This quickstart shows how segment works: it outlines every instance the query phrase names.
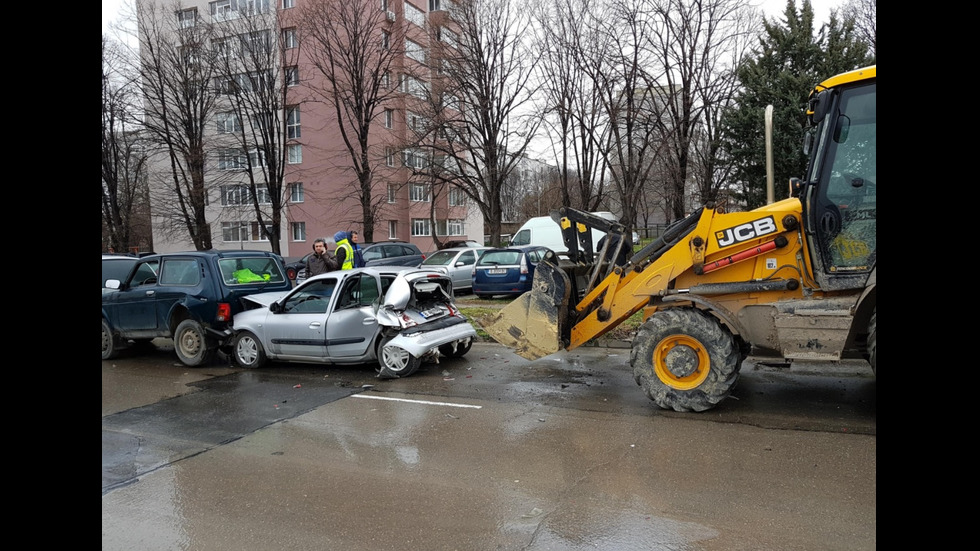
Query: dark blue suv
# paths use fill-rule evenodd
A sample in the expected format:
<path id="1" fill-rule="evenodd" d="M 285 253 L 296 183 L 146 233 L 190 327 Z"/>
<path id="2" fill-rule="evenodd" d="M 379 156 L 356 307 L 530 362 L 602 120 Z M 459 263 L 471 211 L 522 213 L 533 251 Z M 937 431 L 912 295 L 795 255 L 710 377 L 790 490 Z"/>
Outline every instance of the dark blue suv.
<path id="1" fill-rule="evenodd" d="M 539 261 L 551 250 L 547 247 L 530 245 L 499 248 L 486 250 L 474 266 L 472 292 L 480 298 L 491 298 L 496 295 L 519 295 L 530 290 L 535 268 Z"/>
<path id="2" fill-rule="evenodd" d="M 271 252 L 255 251 L 197 251 L 150 255 L 139 259 L 123 279 L 108 279 L 102 294 L 102 360 L 113 358 L 121 349 L 160 337 L 173 338 L 178 359 L 187 366 L 198 366 L 207 363 L 225 340 L 234 315 L 246 309 L 241 297 L 254 293 L 291 290 L 292 283 L 286 276 L 281 257 Z"/>

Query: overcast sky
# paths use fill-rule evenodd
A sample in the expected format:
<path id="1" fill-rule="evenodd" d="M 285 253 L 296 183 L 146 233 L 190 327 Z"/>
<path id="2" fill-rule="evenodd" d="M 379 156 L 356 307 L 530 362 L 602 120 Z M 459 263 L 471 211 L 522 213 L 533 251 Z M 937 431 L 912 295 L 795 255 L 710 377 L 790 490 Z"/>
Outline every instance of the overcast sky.
<path id="1" fill-rule="evenodd" d="M 102 0 L 102 14 L 103 32 L 107 31 L 109 24 L 119 19 L 123 10 L 123 6 L 131 2 L 131 0 Z M 811 4 L 814 8 L 818 25 L 827 21 L 831 9 L 838 8 L 844 0 L 811 0 Z M 761 6 L 767 16 L 771 18 L 780 18 L 786 5 L 786 0 L 745 0 Z M 797 5 L 801 4 L 803 0 L 797 0 Z"/>

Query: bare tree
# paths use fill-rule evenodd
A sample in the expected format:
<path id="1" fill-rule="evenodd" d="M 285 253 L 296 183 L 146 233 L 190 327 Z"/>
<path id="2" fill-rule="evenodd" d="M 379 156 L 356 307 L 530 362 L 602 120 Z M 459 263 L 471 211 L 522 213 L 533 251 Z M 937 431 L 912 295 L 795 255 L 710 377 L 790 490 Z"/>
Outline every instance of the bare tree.
<path id="1" fill-rule="evenodd" d="M 841 9 L 843 16 L 853 18 L 857 37 L 868 44 L 871 55 L 876 58 L 876 6 L 877 0 L 847 0 L 844 4 Z"/>
<path id="2" fill-rule="evenodd" d="M 378 0 L 311 0 L 302 6 L 299 29 L 303 51 L 322 78 L 322 82 L 309 82 L 308 88 L 316 99 L 331 107 L 336 115 L 337 126 L 344 145 L 343 158 L 336 160 L 337 166 L 348 169 L 356 194 L 336 197 L 338 203 L 353 198 L 359 205 L 365 241 L 374 241 L 373 233 L 378 214 L 388 196 L 375 188 L 376 166 L 386 157 L 386 144 L 371 130 L 385 114 L 385 105 L 396 96 L 397 87 L 393 81 L 399 73 L 412 72 L 402 66 L 406 31 L 404 20 L 389 22 L 385 11 L 380 10 Z"/>
<path id="3" fill-rule="evenodd" d="M 474 0 L 454 4 L 449 13 L 456 30 L 453 48 L 445 50 L 439 98 L 444 105 L 438 130 L 446 139 L 432 140 L 433 162 L 439 167 L 438 178 L 464 191 L 471 203 L 480 208 L 489 227 L 489 242 L 500 243 L 502 212 L 501 195 L 509 177 L 516 170 L 540 124 L 540 119 L 530 109 L 533 90 L 530 81 L 538 58 L 532 55 L 527 39 L 531 21 L 530 13 L 524 6 L 504 0 Z"/>
<path id="4" fill-rule="evenodd" d="M 689 205 L 683 198 L 692 196 L 696 201 L 714 200 L 721 183 L 716 178 L 716 161 L 720 148 L 717 136 L 720 113 L 732 100 L 734 92 L 734 69 L 747 49 L 750 28 L 742 17 L 744 3 L 738 0 L 655 0 L 652 13 L 654 26 L 649 37 L 651 49 L 664 65 L 663 81 L 668 97 L 664 103 L 665 115 L 661 120 L 664 135 L 668 137 L 667 162 L 672 217 L 677 220 L 699 204 Z M 689 193 L 688 184 L 692 179 L 697 193 Z M 694 170 L 699 165 L 701 173 Z"/>
<path id="5" fill-rule="evenodd" d="M 164 235 L 183 236 L 186 231 L 197 250 L 212 249 L 212 233 L 206 214 L 208 187 L 205 177 L 208 155 L 206 144 L 206 127 L 213 119 L 215 108 L 215 96 L 210 89 L 216 66 L 210 57 L 211 27 L 205 24 L 195 10 L 185 10 L 178 2 L 163 6 L 151 0 L 137 0 L 137 18 L 139 57 L 139 82 L 144 103 L 144 127 L 154 160 L 169 169 L 157 173 L 160 181 L 151 181 L 151 189 L 162 188 L 162 192 L 154 201 L 154 216 L 163 220 L 158 229 Z"/>
<path id="6" fill-rule="evenodd" d="M 146 155 L 140 139 L 131 95 L 133 84 L 124 72 L 126 65 L 120 44 L 103 35 L 102 44 L 102 210 L 103 248 L 120 252 L 152 249 L 152 232 L 149 225 L 150 217 L 148 192 L 146 178 Z"/>
<path id="7" fill-rule="evenodd" d="M 218 155 L 227 161 L 235 157 L 234 166 L 241 180 L 226 185 L 222 198 L 223 204 L 240 204 L 246 207 L 243 211 L 227 210 L 237 214 L 248 212 L 257 219 L 255 232 L 269 239 L 273 252 L 281 253 L 281 230 L 289 192 L 284 182 L 287 159 L 287 144 L 301 138 L 301 106 L 299 102 L 289 104 L 287 94 L 293 76 L 289 68 L 296 66 L 299 48 L 295 41 L 294 29 L 280 20 L 283 12 L 273 9 L 263 12 L 260 4 L 255 4 L 250 11 L 215 25 L 212 54 L 218 68 L 216 93 L 221 94 L 216 107 L 217 141 L 223 148 Z"/>
<path id="8" fill-rule="evenodd" d="M 597 93 L 595 81 L 590 78 L 589 68 L 594 65 L 588 54 L 601 50 L 600 45 L 612 38 L 600 33 L 594 23 L 603 19 L 604 5 L 586 0 L 558 0 L 554 2 L 541 2 L 535 14 L 538 25 L 538 47 L 541 52 L 541 68 L 542 92 L 546 96 L 544 112 L 552 152 L 559 171 L 561 204 L 589 211 L 596 210 L 605 198 L 606 157 L 602 149 L 606 142 L 603 138 L 601 129 L 605 121 L 601 94 Z"/>

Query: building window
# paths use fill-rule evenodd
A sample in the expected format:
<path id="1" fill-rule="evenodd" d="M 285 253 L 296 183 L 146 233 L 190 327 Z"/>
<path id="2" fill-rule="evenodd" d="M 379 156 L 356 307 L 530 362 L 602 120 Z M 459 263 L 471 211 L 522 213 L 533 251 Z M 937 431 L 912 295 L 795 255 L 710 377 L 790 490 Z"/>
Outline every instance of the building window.
<path id="1" fill-rule="evenodd" d="M 198 13 L 197 8 L 191 8 L 178 11 L 177 14 L 179 26 L 181 28 L 190 28 L 195 26 L 197 21 Z"/>
<path id="2" fill-rule="evenodd" d="M 430 202 L 429 190 L 428 186 L 424 184 L 411 184 L 410 189 L 410 200 L 414 202 Z"/>
<path id="3" fill-rule="evenodd" d="M 449 191 L 449 196 L 448 198 L 449 206 L 462 206 L 466 205 L 466 196 L 464 192 L 460 189 L 458 187 L 452 186 Z"/>
<path id="4" fill-rule="evenodd" d="M 248 157 L 252 168 L 253 167 L 267 167 L 265 152 L 261 150 L 250 150 Z"/>
<path id="5" fill-rule="evenodd" d="M 397 221 L 392 220 L 388 222 L 389 239 L 398 239 L 397 228 Z"/>
<path id="6" fill-rule="evenodd" d="M 418 133 L 424 133 L 427 128 L 427 120 L 425 117 L 409 111 L 406 116 L 408 127 Z"/>
<path id="7" fill-rule="evenodd" d="M 397 192 L 398 186 L 394 184 L 387 184 L 387 202 L 392 204 L 397 202 Z"/>
<path id="8" fill-rule="evenodd" d="M 384 30 L 382 33 L 382 44 L 381 42 L 382 49 L 387 50 L 390 48 L 390 32 Z"/>
<path id="9" fill-rule="evenodd" d="M 414 77 L 407 75 L 403 75 L 401 85 L 401 91 L 412 94 L 417 97 L 424 100 L 428 98 L 428 83 Z"/>
<path id="10" fill-rule="evenodd" d="M 299 144 L 291 144 L 287 146 L 287 164 L 298 164 L 302 163 L 302 146 Z"/>
<path id="11" fill-rule="evenodd" d="M 290 198 L 290 202 L 295 203 L 300 203 L 304 202 L 305 198 L 304 188 L 302 182 L 295 182 L 289 184 Z"/>
<path id="12" fill-rule="evenodd" d="M 425 53 L 423 48 L 420 44 L 409 39 L 406 39 L 405 48 L 405 55 L 410 58 L 420 63 L 425 63 Z"/>
<path id="13" fill-rule="evenodd" d="M 221 186 L 221 206 L 234 206 L 247 205 L 251 204 L 251 199 L 250 186 L 242 184 L 235 184 Z M 271 204 L 271 196 L 266 186 L 262 185 L 256 187 L 256 196 L 258 204 Z"/>
<path id="14" fill-rule="evenodd" d="M 269 30 L 262 30 L 249 33 L 241 36 L 241 40 L 243 52 L 255 54 L 263 56 L 270 51 Z"/>
<path id="15" fill-rule="evenodd" d="M 389 129 L 393 127 L 393 110 L 387 108 L 384 113 L 384 124 L 385 128 L 389 128 Z"/>
<path id="16" fill-rule="evenodd" d="M 221 134 L 232 133 L 238 133 L 242 131 L 241 121 L 236 113 L 226 112 L 216 114 L 217 133 Z"/>
<path id="17" fill-rule="evenodd" d="M 429 0 L 429 10 L 430 12 L 435 11 L 439 11 L 442 9 L 441 6 L 441 0 Z"/>
<path id="18" fill-rule="evenodd" d="M 441 220 L 437 221 L 437 235 L 442 236 L 460 236 L 464 234 L 463 229 L 463 220 L 459 219 L 450 219 L 446 220 Z"/>
<path id="19" fill-rule="evenodd" d="M 420 151 L 411 149 L 403 152 L 403 165 L 410 168 L 421 169 L 425 168 L 426 164 L 426 158 L 424 153 Z"/>
<path id="20" fill-rule="evenodd" d="M 383 11 L 387 11 L 389 3 L 388 0 L 380 0 L 380 9 Z"/>
<path id="21" fill-rule="evenodd" d="M 218 151 L 218 170 L 239 170 L 247 167 L 247 160 L 240 150 L 236 149 L 222 149 Z"/>
<path id="22" fill-rule="evenodd" d="M 222 222 L 222 238 L 224 242 L 238 242 L 247 240 L 247 222 L 234 221 L 232 222 Z"/>
<path id="23" fill-rule="evenodd" d="M 262 226 L 260 226 L 259 222 L 251 222 L 250 226 L 251 228 L 251 241 L 269 241 L 269 237 L 266 231 L 262 231 Z M 264 224 L 264 226 L 267 230 L 271 230 L 271 225 Z"/>
<path id="24" fill-rule="evenodd" d="M 404 12 L 406 20 L 407 20 L 419 26 L 424 26 L 425 20 L 425 14 L 420 10 L 409 2 L 404 2 Z"/>
<path id="25" fill-rule="evenodd" d="M 442 42 L 453 47 L 458 47 L 458 34 L 447 28 L 443 27 L 439 29 L 438 39 Z"/>
<path id="26" fill-rule="evenodd" d="M 387 71 L 382 75 L 381 84 L 384 89 L 390 89 L 390 73 L 391 72 Z"/>
<path id="27" fill-rule="evenodd" d="M 285 68 L 285 82 L 287 86 L 295 86 L 299 85 L 300 81 L 299 76 L 299 70 L 297 66 L 291 66 Z"/>
<path id="28" fill-rule="evenodd" d="M 395 154 L 393 148 L 388 147 L 385 151 L 385 162 L 386 166 L 393 167 L 395 166 Z"/>
<path id="29" fill-rule="evenodd" d="M 283 40 L 285 49 L 295 48 L 299 45 L 298 41 L 297 32 L 296 28 L 288 28 L 283 30 Z"/>
<path id="30" fill-rule="evenodd" d="M 282 0 L 282 5 L 283 9 L 287 9 L 294 8 L 295 6 L 295 0 Z"/>
<path id="31" fill-rule="evenodd" d="M 291 232 L 293 241 L 306 241 L 306 233 L 305 222 L 291 222 Z"/>
<path id="32" fill-rule="evenodd" d="M 287 139 L 298 139 L 301 137 L 300 110 L 299 106 L 286 107 L 286 121 Z"/>
<path id="33" fill-rule="evenodd" d="M 412 218 L 412 236 L 431 236 L 430 225 L 430 219 L 422 219 Z"/>

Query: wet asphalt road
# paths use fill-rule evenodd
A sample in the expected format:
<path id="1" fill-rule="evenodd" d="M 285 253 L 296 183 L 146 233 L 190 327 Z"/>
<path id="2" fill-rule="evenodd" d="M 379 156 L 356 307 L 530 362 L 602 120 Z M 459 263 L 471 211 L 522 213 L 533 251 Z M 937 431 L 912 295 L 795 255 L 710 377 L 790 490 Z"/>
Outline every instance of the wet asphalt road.
<path id="1" fill-rule="evenodd" d="M 631 379 L 627 349 L 584 348 L 529 362 L 495 344 L 478 344 L 463 358 L 427 366 L 406 380 L 376 380 L 373 368 L 278 364 L 248 372 L 219 363 L 202 368 L 186 368 L 168 348 L 103 362 L 102 550 L 571 550 L 868 550 L 876 548 L 876 382 L 866 364 L 794 365 L 792 369 L 745 364 L 733 396 L 708 413 L 686 414 L 659 410 Z"/>

